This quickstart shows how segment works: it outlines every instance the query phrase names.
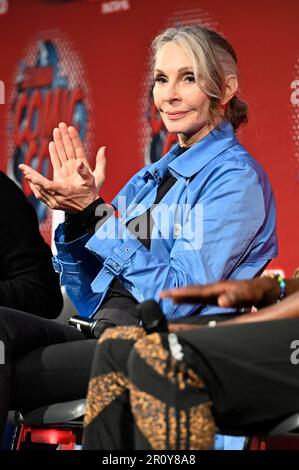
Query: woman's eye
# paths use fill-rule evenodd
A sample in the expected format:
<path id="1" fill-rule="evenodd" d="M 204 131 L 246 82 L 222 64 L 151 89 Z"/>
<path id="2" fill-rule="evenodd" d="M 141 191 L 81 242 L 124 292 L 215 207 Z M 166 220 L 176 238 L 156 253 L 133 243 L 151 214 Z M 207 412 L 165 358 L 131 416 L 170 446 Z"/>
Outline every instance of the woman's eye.
<path id="1" fill-rule="evenodd" d="M 187 74 L 189 75 L 185 75 L 184 80 L 190 83 L 194 83 L 195 82 L 195 78 L 194 74 Z"/>
<path id="2" fill-rule="evenodd" d="M 166 81 L 167 81 L 165 76 L 159 75 L 155 77 L 154 80 L 155 82 L 160 83 L 166 83 Z"/>

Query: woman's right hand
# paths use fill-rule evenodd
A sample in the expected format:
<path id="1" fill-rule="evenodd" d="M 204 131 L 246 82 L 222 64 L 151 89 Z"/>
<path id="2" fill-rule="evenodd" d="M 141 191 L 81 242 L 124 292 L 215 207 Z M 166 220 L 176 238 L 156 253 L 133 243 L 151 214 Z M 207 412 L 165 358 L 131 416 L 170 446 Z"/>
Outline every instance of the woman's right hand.
<path id="1" fill-rule="evenodd" d="M 68 127 L 65 123 L 60 123 L 58 127 L 53 130 L 53 140 L 49 145 L 49 151 L 53 169 L 53 181 L 51 181 L 40 174 L 27 165 L 21 164 L 19 167 L 23 172 L 35 196 L 44 202 L 53 209 L 58 209 L 70 212 L 76 212 L 85 208 L 98 197 L 98 193 L 105 180 L 105 170 L 106 164 L 105 151 L 105 147 L 101 147 L 97 153 L 95 170 L 93 172 L 85 155 L 82 142 L 76 129 L 72 126 Z"/>

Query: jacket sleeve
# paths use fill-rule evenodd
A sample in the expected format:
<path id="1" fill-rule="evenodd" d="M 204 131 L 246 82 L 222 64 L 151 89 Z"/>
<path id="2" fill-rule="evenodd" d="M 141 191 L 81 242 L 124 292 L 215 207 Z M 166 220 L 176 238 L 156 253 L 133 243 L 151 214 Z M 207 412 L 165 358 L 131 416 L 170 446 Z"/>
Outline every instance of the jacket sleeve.
<path id="1" fill-rule="evenodd" d="M 91 317 L 98 309 L 109 287 L 112 277 L 111 273 L 106 269 L 103 270 L 103 260 L 95 253 L 93 253 L 86 248 L 86 244 L 93 235 L 91 230 L 76 239 L 72 240 L 66 236 L 65 224 L 61 224 L 56 230 L 55 235 L 55 242 L 58 255 L 53 258 L 54 269 L 60 274 L 60 282 L 65 288 L 67 294 L 78 311 L 83 316 Z M 132 177 L 113 200 L 112 204 L 121 214 L 125 211 L 128 204 L 132 201 L 136 194 L 144 185 L 144 181 L 143 176 L 147 168 L 143 168 L 136 174 Z M 106 282 L 102 283 L 102 287 L 95 292 L 92 287 L 94 279 L 98 276 L 99 272 L 102 272 L 102 276 Z M 96 231 L 105 221 L 100 217 L 93 221 L 96 223 Z M 112 217 L 109 209 L 104 218 Z M 82 231 L 81 222 L 80 227 L 77 231 L 77 235 Z"/>
<path id="2" fill-rule="evenodd" d="M 58 277 L 54 271 L 51 260 L 52 254 L 50 248 L 44 241 L 39 231 L 38 222 L 35 211 L 22 192 L 7 176 L 0 172 L 1 190 L 0 200 L 1 208 L 0 237 L 1 241 L 0 248 L 0 305 L 21 310 L 44 317 L 51 318 L 57 317 L 62 307 L 62 299 Z"/>
<path id="3" fill-rule="evenodd" d="M 230 273 L 244 258 L 250 249 L 256 235 L 263 224 L 266 215 L 263 190 L 253 169 L 247 165 L 242 165 L 232 168 L 230 163 L 224 164 L 215 170 L 206 188 L 183 222 L 180 233 L 172 245 L 168 257 L 155 255 L 149 251 L 133 236 L 119 219 L 111 216 L 87 243 L 86 247 L 97 257 L 103 261 L 103 268 L 91 285 L 95 293 L 103 282 L 103 270 L 118 276 L 139 302 L 153 297 L 159 302 L 167 318 L 175 318 L 190 314 L 190 305 L 174 305 L 168 300 L 159 300 L 160 290 L 175 288 L 193 284 L 203 284 L 228 277 Z"/>
<path id="4" fill-rule="evenodd" d="M 65 243 L 64 224 L 60 224 L 56 230 L 55 235 L 55 239 L 57 254 L 53 259 L 54 270 L 60 274 L 60 283 L 64 286 L 68 296 L 80 314 L 80 315 L 88 317 L 97 311 L 101 301 L 104 292 L 94 293 L 91 288 L 91 284 L 103 266 L 102 260 L 84 247 L 92 235 L 88 233 L 78 239 Z"/>

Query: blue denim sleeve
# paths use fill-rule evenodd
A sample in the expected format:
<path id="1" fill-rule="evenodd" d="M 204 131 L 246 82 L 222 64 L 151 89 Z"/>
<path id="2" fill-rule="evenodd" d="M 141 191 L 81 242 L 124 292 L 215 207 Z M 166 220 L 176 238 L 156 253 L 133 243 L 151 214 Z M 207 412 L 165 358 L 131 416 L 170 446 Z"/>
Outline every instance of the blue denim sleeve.
<path id="1" fill-rule="evenodd" d="M 76 307 L 79 313 L 83 316 L 91 316 L 97 309 L 103 295 L 99 293 L 95 294 L 90 287 L 93 280 L 101 269 L 103 264 L 101 260 L 86 249 L 85 245 L 91 235 L 87 234 L 69 243 L 64 243 L 64 224 L 60 224 L 56 230 L 55 235 L 55 240 L 57 251 L 57 256 L 53 257 L 53 264 L 55 271 L 59 273 L 61 285 L 65 286 L 66 292 L 70 299 Z"/>

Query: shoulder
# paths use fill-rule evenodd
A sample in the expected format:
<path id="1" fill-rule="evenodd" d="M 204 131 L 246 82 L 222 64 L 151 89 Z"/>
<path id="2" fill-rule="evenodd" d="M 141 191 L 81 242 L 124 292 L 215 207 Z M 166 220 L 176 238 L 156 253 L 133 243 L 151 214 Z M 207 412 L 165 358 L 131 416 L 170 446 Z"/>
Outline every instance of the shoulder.
<path id="1" fill-rule="evenodd" d="M 265 198 L 270 198 L 272 194 L 271 186 L 268 177 L 260 165 L 247 151 L 242 145 L 237 144 L 224 151 L 208 163 L 203 170 L 199 172 L 190 184 L 190 190 L 194 192 L 200 198 L 210 198 L 214 199 L 220 197 L 232 198 L 237 197 L 249 198 L 256 201 Z"/>
<path id="2" fill-rule="evenodd" d="M 10 194 L 16 196 L 14 197 L 19 197 L 23 198 L 25 197 L 23 193 L 16 183 L 2 171 L 0 171 L 1 194 L 5 197 Z"/>
<path id="3" fill-rule="evenodd" d="M 19 217 L 25 216 L 28 217 L 28 214 L 35 213 L 34 209 L 27 199 L 23 192 L 14 181 L 1 171 L 0 172 L 0 183 L 1 187 L 0 196 L 0 201 L 1 211 L 2 217 L 5 213 L 9 217 L 15 217 L 17 212 Z"/>
<path id="4" fill-rule="evenodd" d="M 211 160 L 208 171 L 212 171 L 218 174 L 223 174 L 234 175 L 240 178 L 247 178 L 249 177 L 254 178 L 258 181 L 268 181 L 268 178 L 263 168 L 259 162 L 238 142 L 233 146 L 227 149 L 216 157 L 212 162 Z"/>

